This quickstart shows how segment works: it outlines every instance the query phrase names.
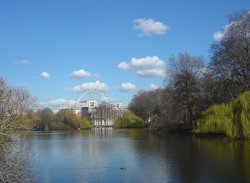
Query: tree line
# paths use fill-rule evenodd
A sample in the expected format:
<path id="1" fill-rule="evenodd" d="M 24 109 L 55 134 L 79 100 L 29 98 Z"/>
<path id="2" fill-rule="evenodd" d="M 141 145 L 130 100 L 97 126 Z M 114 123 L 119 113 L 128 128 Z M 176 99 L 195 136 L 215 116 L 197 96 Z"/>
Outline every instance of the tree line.
<path id="1" fill-rule="evenodd" d="M 68 130 L 73 129 L 71 130 L 78 129 L 89 129 L 91 128 L 91 124 L 90 120 L 86 117 L 81 117 L 77 115 L 76 115 L 74 111 L 70 109 L 60 109 L 58 112 L 54 113 L 51 109 L 46 107 L 46 108 L 41 109 L 34 111 L 35 110 L 30 110 L 26 112 L 23 118 L 23 123 L 27 126 L 32 130 L 44 131 L 55 130 Z"/>
<path id="2" fill-rule="evenodd" d="M 169 66 L 166 72 L 166 77 L 164 80 L 164 88 L 160 88 L 155 90 L 141 91 L 136 94 L 129 105 L 129 109 L 144 120 L 147 125 L 156 128 L 166 128 L 180 130 L 191 130 L 196 127 L 202 117 L 203 112 L 211 106 L 217 104 L 228 103 L 233 100 L 238 96 L 243 93 L 250 90 L 250 11 L 241 11 L 230 16 L 228 25 L 223 29 L 223 36 L 221 40 L 213 43 L 210 50 L 210 59 L 206 65 L 205 58 L 194 56 L 187 53 L 181 53 L 176 56 L 169 57 Z"/>

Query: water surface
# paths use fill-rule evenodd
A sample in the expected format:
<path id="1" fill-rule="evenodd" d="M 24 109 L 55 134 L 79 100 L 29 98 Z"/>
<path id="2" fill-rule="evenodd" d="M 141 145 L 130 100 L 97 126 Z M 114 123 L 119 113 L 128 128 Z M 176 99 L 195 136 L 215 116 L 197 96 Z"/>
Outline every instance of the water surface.
<path id="1" fill-rule="evenodd" d="M 30 143 L 34 155 L 31 161 L 33 165 L 33 173 L 39 175 L 36 182 L 51 182 L 56 183 L 77 182 L 98 182 L 102 183 L 119 182 L 143 182 L 147 183 L 162 182 L 190 183 L 233 182 L 250 182 L 250 142 L 245 142 L 237 143 L 231 142 L 224 138 L 199 138 L 188 135 L 161 134 L 146 130 L 131 130 L 96 129 L 88 131 L 60 132 L 34 132 L 25 139 Z"/>

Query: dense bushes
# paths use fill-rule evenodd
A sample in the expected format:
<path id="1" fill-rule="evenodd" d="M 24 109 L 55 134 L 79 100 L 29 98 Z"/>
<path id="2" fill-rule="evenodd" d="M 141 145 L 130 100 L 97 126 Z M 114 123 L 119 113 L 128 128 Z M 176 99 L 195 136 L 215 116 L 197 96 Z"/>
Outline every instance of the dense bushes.
<path id="1" fill-rule="evenodd" d="M 91 122 L 86 118 L 84 118 L 80 120 L 80 129 L 91 129 Z"/>
<path id="2" fill-rule="evenodd" d="M 144 121 L 133 113 L 134 112 L 128 111 L 127 111 L 123 113 L 122 116 L 116 119 L 114 125 L 115 128 L 143 128 L 144 126 Z"/>
<path id="3" fill-rule="evenodd" d="M 203 117 L 202 118 L 199 122 L 197 126 L 193 131 L 197 133 L 215 133 L 224 134 L 231 137 L 238 138 L 242 138 L 246 137 L 250 135 L 250 92 L 245 92 L 236 99 L 230 103 L 226 104 L 216 105 L 212 106 L 203 113 Z"/>

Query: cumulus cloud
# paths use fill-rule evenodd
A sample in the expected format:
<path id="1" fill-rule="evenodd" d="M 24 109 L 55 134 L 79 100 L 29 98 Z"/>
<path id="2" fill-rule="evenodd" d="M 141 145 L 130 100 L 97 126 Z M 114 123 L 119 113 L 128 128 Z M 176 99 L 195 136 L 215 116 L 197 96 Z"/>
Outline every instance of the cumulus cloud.
<path id="1" fill-rule="evenodd" d="M 155 90 L 161 87 L 157 85 L 156 85 L 152 83 L 151 83 L 149 87 L 150 90 Z"/>
<path id="2" fill-rule="evenodd" d="M 223 39 L 224 35 L 225 34 L 221 31 L 218 31 L 213 34 L 214 40 L 219 41 L 221 41 Z"/>
<path id="3" fill-rule="evenodd" d="M 132 58 L 131 61 L 131 65 L 132 67 L 141 68 L 155 68 L 164 67 L 164 62 L 157 56 L 151 56 L 153 57 L 148 56 L 144 58 L 138 58 L 140 59 L 134 58 Z"/>
<path id="4" fill-rule="evenodd" d="M 133 21 L 135 23 L 134 28 L 134 30 L 136 30 L 140 31 L 140 36 L 148 36 L 157 35 L 161 35 L 165 34 L 166 30 L 170 29 L 169 28 L 169 27 L 161 22 L 153 20 L 153 19 L 138 18 Z"/>
<path id="5" fill-rule="evenodd" d="M 50 74 L 47 72 L 42 72 L 40 75 L 41 78 L 44 79 L 49 79 L 50 78 Z"/>
<path id="6" fill-rule="evenodd" d="M 71 75 L 71 77 L 75 79 L 80 79 L 85 78 L 91 76 L 91 73 L 88 72 L 83 69 L 80 70 L 76 71 L 74 71 Z"/>
<path id="7" fill-rule="evenodd" d="M 125 70 L 131 69 L 130 68 L 130 64 L 126 62 L 122 62 L 120 63 L 119 63 L 117 67 L 120 69 Z"/>
<path id="8" fill-rule="evenodd" d="M 164 61 L 162 60 L 157 56 L 146 56 L 148 57 L 141 58 L 137 58 L 133 57 L 130 61 L 131 62 L 120 62 L 122 63 L 118 64 L 118 68 L 125 70 L 127 70 L 133 68 L 137 69 L 152 68 L 160 68 L 164 67 Z"/>
<path id="9" fill-rule="evenodd" d="M 120 87 L 120 90 L 123 91 L 127 92 L 128 91 L 135 90 L 137 88 L 136 85 L 133 84 L 129 82 L 125 82 L 127 83 L 122 83 Z"/>
<path id="10" fill-rule="evenodd" d="M 88 90 L 107 90 L 108 88 L 107 84 L 103 83 L 99 81 L 95 81 L 97 82 L 86 82 L 76 86 L 71 90 L 74 92 L 80 93 L 85 91 Z"/>
<path id="11" fill-rule="evenodd" d="M 143 77 L 155 77 L 164 78 L 165 76 L 165 65 L 163 60 L 162 60 L 157 56 L 146 56 L 148 57 L 141 58 L 137 58 L 133 57 L 129 62 L 121 62 L 118 66 L 118 68 L 123 69 L 121 70 L 135 69 L 138 76 Z"/>
<path id="12" fill-rule="evenodd" d="M 21 60 L 19 61 L 13 61 L 12 63 L 16 64 L 27 65 L 31 65 L 33 63 L 27 60 Z"/>
<path id="13" fill-rule="evenodd" d="M 137 75 L 143 77 L 156 77 L 163 78 L 167 75 L 165 75 L 165 70 L 161 69 L 148 69 L 146 70 L 139 70 L 137 71 Z"/>
<path id="14" fill-rule="evenodd" d="M 54 106 L 67 105 L 71 105 L 75 104 L 75 101 L 73 100 L 68 100 L 63 98 L 60 98 L 56 99 L 50 99 L 48 102 L 49 105 Z"/>

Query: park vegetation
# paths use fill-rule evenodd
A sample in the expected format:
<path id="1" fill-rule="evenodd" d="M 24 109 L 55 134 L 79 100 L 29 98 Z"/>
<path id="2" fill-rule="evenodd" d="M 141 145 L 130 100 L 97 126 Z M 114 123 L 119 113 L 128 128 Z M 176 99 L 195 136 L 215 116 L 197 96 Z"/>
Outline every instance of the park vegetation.
<path id="1" fill-rule="evenodd" d="M 144 126 L 144 122 L 140 117 L 136 116 L 133 112 L 129 111 L 125 111 L 122 115 L 115 120 L 114 125 L 115 128 L 143 128 Z"/>
<path id="2" fill-rule="evenodd" d="M 25 115 L 24 120 L 27 121 L 33 121 L 30 126 L 30 129 L 35 130 L 43 131 L 56 130 L 66 130 L 85 129 L 91 129 L 91 123 L 89 119 L 87 118 L 82 118 L 74 113 L 74 111 L 70 109 L 60 109 L 58 112 L 54 113 L 53 112 L 50 108 L 45 108 L 35 112 L 31 111 Z"/>
<path id="3" fill-rule="evenodd" d="M 80 121 L 80 129 L 82 129 L 86 130 L 91 129 L 92 125 L 91 126 L 91 121 L 87 118 L 82 118 Z"/>
<path id="4" fill-rule="evenodd" d="M 241 11 L 230 16 L 228 24 L 224 29 L 222 39 L 213 43 L 210 50 L 211 59 L 207 61 L 203 58 L 198 56 L 193 56 L 187 53 L 183 53 L 169 58 L 169 64 L 166 70 L 166 77 L 164 81 L 165 87 L 154 90 L 140 91 L 133 98 L 128 108 L 144 120 L 146 125 L 153 128 L 166 128 L 170 130 L 187 131 L 210 133 L 221 133 L 231 137 L 241 138 L 250 135 L 249 131 L 250 127 L 249 108 L 250 102 L 248 99 L 250 94 L 245 92 L 250 91 L 250 11 Z"/>

